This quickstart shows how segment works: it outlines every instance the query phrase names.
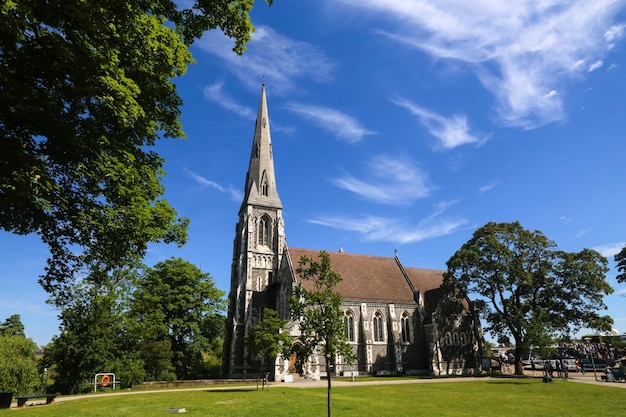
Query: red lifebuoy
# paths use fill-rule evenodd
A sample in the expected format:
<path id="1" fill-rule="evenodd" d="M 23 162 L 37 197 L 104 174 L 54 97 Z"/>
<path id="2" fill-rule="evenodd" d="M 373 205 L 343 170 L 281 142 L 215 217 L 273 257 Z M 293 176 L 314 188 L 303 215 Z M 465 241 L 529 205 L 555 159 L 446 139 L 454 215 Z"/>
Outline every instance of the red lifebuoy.
<path id="1" fill-rule="evenodd" d="M 110 379 L 109 375 L 106 375 L 106 374 L 102 376 L 101 381 L 101 386 L 105 387 L 109 385 L 110 381 Z"/>

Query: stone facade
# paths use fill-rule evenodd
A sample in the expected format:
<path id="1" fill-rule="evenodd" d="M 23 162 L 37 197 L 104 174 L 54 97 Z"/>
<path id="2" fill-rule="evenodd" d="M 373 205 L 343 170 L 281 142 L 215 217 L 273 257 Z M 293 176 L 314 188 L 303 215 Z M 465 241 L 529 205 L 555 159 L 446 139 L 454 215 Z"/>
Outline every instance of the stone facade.
<path id="1" fill-rule="evenodd" d="M 474 321 L 469 300 L 464 300 L 453 315 L 445 307 L 446 298 L 440 289 L 443 271 L 404 267 L 398 257 L 380 257 L 327 251 L 331 259 L 331 268 L 343 278 L 336 290 L 342 295 L 347 335 L 358 359 L 356 363 L 347 364 L 339 357 L 333 367 L 336 374 L 466 374 L 479 372 L 482 343 L 482 334 L 479 324 Z M 319 377 L 325 372 L 324 358 L 316 356 L 305 358 L 277 358 L 273 364 L 262 364 L 247 351 L 244 341 L 247 331 L 259 321 L 263 308 L 274 308 L 283 319 L 291 320 L 288 302 L 295 286 L 301 282 L 295 271 L 300 257 L 318 258 L 319 250 L 288 248 L 286 241 L 281 202 L 276 187 L 265 85 L 262 89 L 244 195 L 235 234 L 223 367 L 226 376 L 239 377 L 269 370 L 277 380 L 290 373 L 310 371 Z M 286 329 L 298 342 L 299 334 L 297 321 L 291 321 Z"/>

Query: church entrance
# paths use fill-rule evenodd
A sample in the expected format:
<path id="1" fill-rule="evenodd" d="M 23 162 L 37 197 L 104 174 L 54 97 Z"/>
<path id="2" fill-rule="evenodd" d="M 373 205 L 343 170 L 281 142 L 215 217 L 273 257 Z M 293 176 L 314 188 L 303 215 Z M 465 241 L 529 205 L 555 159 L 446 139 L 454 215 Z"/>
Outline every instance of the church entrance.
<path id="1" fill-rule="evenodd" d="M 303 375 L 304 364 L 307 359 L 303 353 L 303 346 L 299 343 L 296 342 L 293 347 L 294 350 L 289 359 L 289 372 L 293 374 Z"/>

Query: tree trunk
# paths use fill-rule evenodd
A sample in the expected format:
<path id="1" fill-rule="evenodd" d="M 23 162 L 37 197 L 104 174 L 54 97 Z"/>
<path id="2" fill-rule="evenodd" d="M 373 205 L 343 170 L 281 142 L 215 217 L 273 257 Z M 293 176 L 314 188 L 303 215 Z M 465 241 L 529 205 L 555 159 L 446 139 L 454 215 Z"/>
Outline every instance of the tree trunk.
<path id="1" fill-rule="evenodd" d="M 514 352 L 515 358 L 515 375 L 524 375 L 522 361 L 522 354 L 523 350 L 521 345 L 519 341 L 515 339 L 515 343 L 516 343 Z"/>
<path id="2" fill-rule="evenodd" d="M 332 358 L 330 357 L 326 357 L 326 361 L 327 381 L 327 413 L 328 417 L 332 417 L 331 395 L 331 377 L 332 379 L 331 373 L 332 375 L 331 362 Z"/>

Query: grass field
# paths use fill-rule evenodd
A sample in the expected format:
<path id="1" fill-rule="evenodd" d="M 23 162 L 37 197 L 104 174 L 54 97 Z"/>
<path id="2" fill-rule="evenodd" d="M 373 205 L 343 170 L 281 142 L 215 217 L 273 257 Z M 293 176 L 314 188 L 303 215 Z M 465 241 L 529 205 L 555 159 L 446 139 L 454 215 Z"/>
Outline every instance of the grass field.
<path id="1" fill-rule="evenodd" d="M 338 387 L 333 388 L 333 416 L 340 417 L 421 416 L 504 416 L 508 417 L 525 416 L 587 416 L 600 415 L 615 416 L 626 415 L 626 390 L 616 387 L 590 385 L 566 381 L 556 381 L 551 384 L 544 384 L 538 379 L 478 380 L 460 382 Z M 264 392 L 246 388 L 238 389 L 165 392 L 118 396 L 100 396 L 56 403 L 48 406 L 35 406 L 17 410 L 0 410 L 0 417 L 8 415 L 24 417 L 29 416 L 63 417 L 84 416 L 114 416 L 135 417 L 172 415 L 165 410 L 172 407 L 186 408 L 185 416 L 244 417 L 293 417 L 326 416 L 326 390 L 322 388 L 301 389 L 277 384 Z"/>

